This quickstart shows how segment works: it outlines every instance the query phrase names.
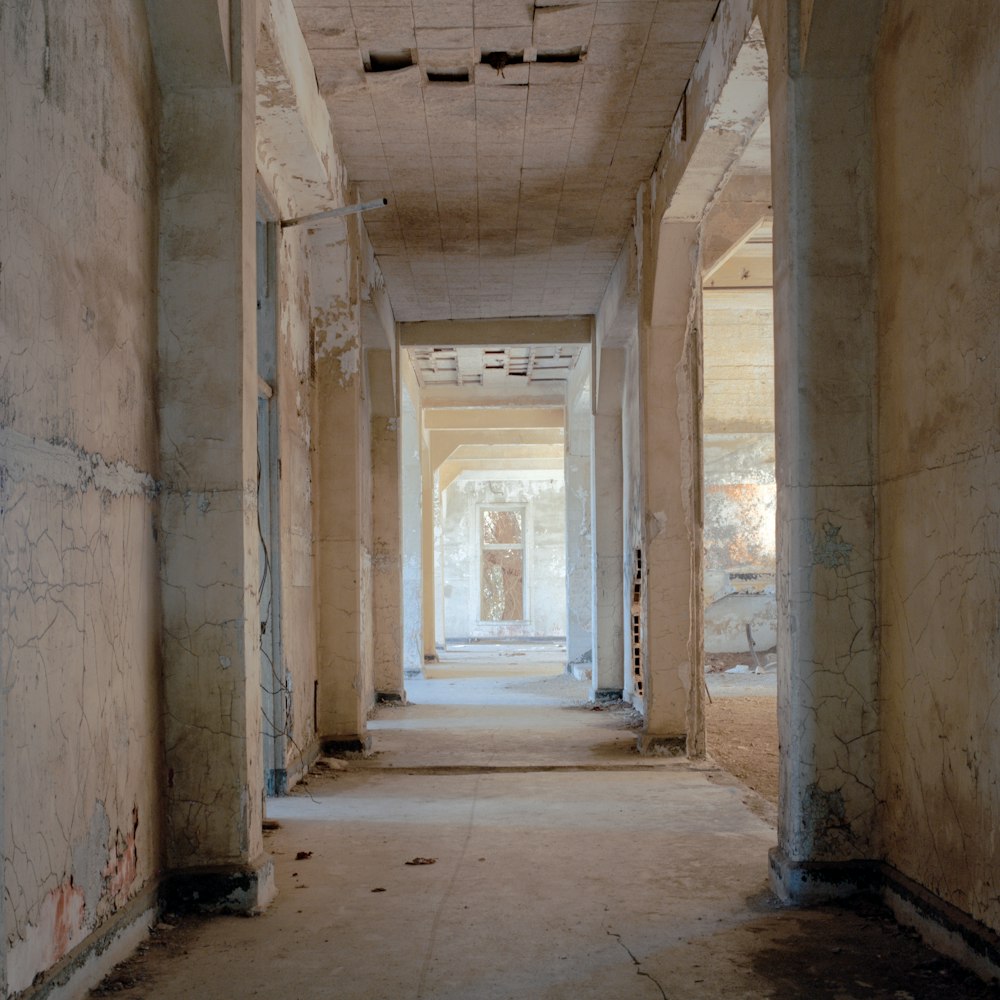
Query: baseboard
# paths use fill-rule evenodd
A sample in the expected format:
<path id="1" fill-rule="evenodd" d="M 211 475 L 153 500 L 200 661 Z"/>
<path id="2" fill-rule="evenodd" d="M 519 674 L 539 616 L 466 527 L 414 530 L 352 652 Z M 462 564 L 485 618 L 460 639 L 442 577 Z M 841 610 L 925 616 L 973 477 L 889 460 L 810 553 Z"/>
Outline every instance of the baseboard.
<path id="1" fill-rule="evenodd" d="M 884 873 L 883 898 L 899 922 L 916 930 L 930 946 L 973 971 L 985 980 L 1000 979 L 1000 936 L 967 914 L 933 894 L 888 865 L 883 865 Z"/>
<path id="2" fill-rule="evenodd" d="M 50 969 L 27 990 L 11 995 L 12 1000 L 77 1000 L 102 981 L 116 965 L 126 960 L 148 936 L 150 929 L 158 920 L 160 909 L 159 897 L 160 885 L 154 881 Z"/>
<path id="3" fill-rule="evenodd" d="M 881 862 L 861 860 L 839 862 L 804 862 L 790 860 L 780 848 L 771 848 L 768 857 L 772 887 L 776 895 L 784 902 L 797 905 L 811 905 L 851 896 L 861 892 L 877 892 L 882 884 Z"/>
<path id="4" fill-rule="evenodd" d="M 768 852 L 772 889 L 784 902 L 799 905 L 814 905 L 848 897 L 860 893 L 870 893 L 880 896 L 900 923 L 915 929 L 929 946 L 953 959 L 986 980 L 1000 979 L 1000 935 L 884 862 L 860 860 L 844 862 L 791 862 L 778 847 Z"/>
<path id="5" fill-rule="evenodd" d="M 643 732 L 638 735 L 637 740 L 638 751 L 642 755 L 652 755 L 677 757 L 686 755 L 687 740 L 686 735 L 658 735 Z"/>
<path id="6" fill-rule="evenodd" d="M 623 688 L 618 688 L 614 689 L 600 688 L 593 692 L 593 698 L 595 702 L 614 702 L 623 700 Z"/>
<path id="7" fill-rule="evenodd" d="M 347 735 L 322 737 L 319 742 L 323 753 L 329 756 L 335 756 L 341 753 L 366 753 L 370 751 L 372 741 L 369 733 L 362 735 Z"/>
<path id="8" fill-rule="evenodd" d="M 251 915 L 261 912 L 273 899 L 277 893 L 273 861 L 268 855 L 255 862 L 244 865 L 215 866 L 173 871 L 162 881 L 161 900 L 165 910 L 179 913 L 194 912 L 214 914 L 221 913 Z"/>
<path id="9" fill-rule="evenodd" d="M 313 766 L 321 754 L 321 749 L 319 739 L 312 741 L 308 747 L 296 757 L 291 766 L 287 768 L 286 792 L 298 784 Z"/>

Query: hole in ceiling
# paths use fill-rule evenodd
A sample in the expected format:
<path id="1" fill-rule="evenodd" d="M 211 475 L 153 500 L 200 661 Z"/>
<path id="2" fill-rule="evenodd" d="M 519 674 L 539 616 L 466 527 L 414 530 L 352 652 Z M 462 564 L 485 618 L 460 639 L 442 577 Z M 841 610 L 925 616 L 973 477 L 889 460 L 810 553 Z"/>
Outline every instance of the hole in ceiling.
<path id="1" fill-rule="evenodd" d="M 540 63 L 577 63 L 581 61 L 583 55 L 583 51 L 581 47 L 576 47 L 572 48 L 559 50 L 538 50 L 536 60 Z"/>
<path id="2" fill-rule="evenodd" d="M 498 75 L 502 76 L 505 66 L 521 64 L 525 61 L 523 51 L 487 51 L 483 50 L 481 54 L 481 63 L 488 65 L 496 71 Z"/>
<path id="3" fill-rule="evenodd" d="M 405 50 L 377 52 L 371 50 L 365 63 L 366 72 L 373 73 L 390 72 L 407 68 L 414 65 L 412 50 Z"/>
<path id="4" fill-rule="evenodd" d="M 467 67 L 460 68 L 436 69 L 428 69 L 426 74 L 428 82 L 437 83 L 437 82 L 448 83 L 468 83 L 470 79 L 470 73 Z"/>

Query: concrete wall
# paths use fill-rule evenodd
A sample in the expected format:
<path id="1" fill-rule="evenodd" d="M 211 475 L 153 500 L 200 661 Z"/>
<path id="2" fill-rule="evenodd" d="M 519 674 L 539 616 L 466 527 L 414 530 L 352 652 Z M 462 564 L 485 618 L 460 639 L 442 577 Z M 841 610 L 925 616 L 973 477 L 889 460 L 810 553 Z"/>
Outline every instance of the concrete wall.
<path id="1" fill-rule="evenodd" d="M 775 591 L 775 518 L 773 328 L 773 295 L 771 289 L 713 291 L 706 288 L 703 295 L 703 340 L 704 535 L 705 649 L 710 652 L 747 651 L 746 624 L 750 624 L 757 647 L 765 650 L 775 645 L 777 618 Z"/>
<path id="2" fill-rule="evenodd" d="M 876 65 L 875 100 L 880 307 L 878 440 L 879 444 L 882 756 L 882 837 L 886 858 L 898 869 L 995 930 L 1000 930 L 995 841 L 1000 805 L 1000 635 L 997 596 L 1000 585 L 1000 463 L 997 452 L 998 430 L 1000 275 L 1000 131 L 1000 8 L 988 0 L 931 4 L 902 0 L 888 6 Z"/>
<path id="3" fill-rule="evenodd" d="M 565 493 L 561 474 L 553 471 L 515 478 L 509 474 L 497 472 L 482 477 L 465 473 L 444 490 L 443 579 L 445 639 L 536 637 L 566 636 L 565 559 Z M 526 504 L 525 542 L 526 620 L 522 623 L 485 623 L 479 621 L 480 597 L 478 516 L 479 506 L 494 504 Z"/>
<path id="4" fill-rule="evenodd" d="M 0 230 L 0 664 L 3 694 L 0 724 L 0 837 L 4 888 L 0 923 L 0 994 L 19 991 L 150 886 L 162 863 L 158 568 L 155 509 L 158 452 L 156 422 L 156 90 L 144 4 L 119 2 L 2 5 L 0 18 L 0 173 L 5 194 Z"/>
<path id="5" fill-rule="evenodd" d="M 317 674 L 316 649 L 316 598 L 314 582 L 313 489 L 310 456 L 315 386 L 310 367 L 310 331 L 306 285 L 307 265 L 301 232 L 287 229 L 282 235 L 279 251 L 279 309 L 278 380 L 277 390 L 281 465 L 280 508 L 282 567 L 282 598 L 281 602 L 283 667 L 289 711 L 286 722 L 289 738 L 286 765 L 291 773 L 299 766 L 299 755 L 309 753 L 316 735 L 313 712 L 313 689 Z"/>

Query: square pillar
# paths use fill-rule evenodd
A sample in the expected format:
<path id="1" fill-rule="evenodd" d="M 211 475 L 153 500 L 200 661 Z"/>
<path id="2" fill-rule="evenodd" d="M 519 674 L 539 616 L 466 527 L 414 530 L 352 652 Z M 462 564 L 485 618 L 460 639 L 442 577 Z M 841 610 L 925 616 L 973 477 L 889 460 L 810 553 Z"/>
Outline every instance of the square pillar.
<path id="1" fill-rule="evenodd" d="M 232 2 L 224 13 L 214 5 L 151 5 L 151 18 L 162 97 L 159 292 L 160 543 L 161 550 L 166 787 L 166 864 L 176 872 L 166 886 L 171 902 L 216 910 L 249 912 L 266 904 L 274 894 L 273 870 L 262 844 L 263 771 L 258 597 L 256 288 L 255 275 L 255 10 L 252 1 Z"/>
<path id="2" fill-rule="evenodd" d="M 691 757 L 704 753 L 701 474 L 700 387 L 701 377 L 699 231 L 697 222 L 663 222 L 643 228 L 659 237 L 644 257 L 649 268 L 642 276 L 643 319 L 639 330 L 643 543 L 642 598 L 645 727 L 640 738 L 640 748 L 684 749 Z"/>
<path id="3" fill-rule="evenodd" d="M 624 632 L 627 610 L 623 585 L 623 497 L 622 390 L 625 367 L 625 350 L 605 348 L 602 352 L 594 410 L 593 456 L 591 464 L 591 489 L 593 526 L 593 610 L 594 651 L 591 690 L 595 700 L 622 698 L 624 686 Z"/>
<path id="4" fill-rule="evenodd" d="M 851 866 L 879 856 L 876 840 L 877 778 L 879 771 L 874 462 L 875 350 L 876 339 L 874 165 L 870 53 L 877 37 L 880 5 L 859 1 L 813 6 L 810 24 L 798 23 L 796 5 L 774 4 L 768 26 L 775 233 L 775 345 L 778 573 L 778 705 L 781 728 L 779 845 L 771 857 L 776 891 L 788 898 L 807 901 L 857 889 Z M 851 45 L 844 46 L 844 23 L 851 23 Z"/>
<path id="5" fill-rule="evenodd" d="M 569 670 L 583 674 L 592 672 L 593 652 L 592 607 L 594 587 L 591 506 L 591 454 L 593 435 L 589 351 L 585 351 L 574 371 L 567 388 L 566 423 L 566 445 L 564 467 L 566 518 L 567 666 Z"/>
<path id="6" fill-rule="evenodd" d="M 371 744 L 365 721 L 374 701 L 371 606 L 372 602 L 371 519 L 372 494 L 369 414 L 363 375 L 357 265 L 347 227 L 326 222 L 310 235 L 310 312 L 315 351 L 317 413 L 314 428 L 314 470 L 318 612 L 318 732 L 324 750 L 364 750 Z"/>
<path id="7" fill-rule="evenodd" d="M 401 412 L 401 479 L 402 499 L 401 522 L 402 576 L 402 661 L 404 676 L 420 676 L 423 664 L 423 592 L 422 515 L 423 508 L 421 474 L 420 420 L 408 379 L 405 375 L 401 380 L 400 402 Z M 401 353 L 401 366 L 405 374 L 408 363 Z"/>
<path id="8" fill-rule="evenodd" d="M 402 638 L 402 536 L 401 507 L 400 420 L 396 404 L 396 392 L 391 351 L 371 348 L 366 351 L 371 402 L 372 534 L 373 618 L 377 625 L 373 630 L 374 684 L 378 700 L 405 701 Z"/>

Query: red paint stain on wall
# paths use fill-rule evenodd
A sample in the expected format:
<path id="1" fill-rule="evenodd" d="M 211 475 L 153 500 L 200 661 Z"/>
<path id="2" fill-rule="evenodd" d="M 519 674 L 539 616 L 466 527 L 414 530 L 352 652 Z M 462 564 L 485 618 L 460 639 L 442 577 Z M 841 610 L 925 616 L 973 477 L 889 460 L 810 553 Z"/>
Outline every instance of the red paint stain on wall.
<path id="1" fill-rule="evenodd" d="M 128 900 L 131 888 L 137 878 L 138 864 L 138 855 L 136 839 L 139 822 L 137 807 L 133 806 L 131 830 L 124 832 L 119 828 L 116 832 L 115 840 L 111 847 L 111 855 L 108 863 L 102 872 L 104 883 L 102 896 L 116 907 Z"/>
<path id="2" fill-rule="evenodd" d="M 52 891 L 50 897 L 54 910 L 52 933 L 52 942 L 53 962 L 64 956 L 78 941 L 80 932 L 84 925 L 85 900 L 83 892 L 75 886 L 72 877 Z"/>

